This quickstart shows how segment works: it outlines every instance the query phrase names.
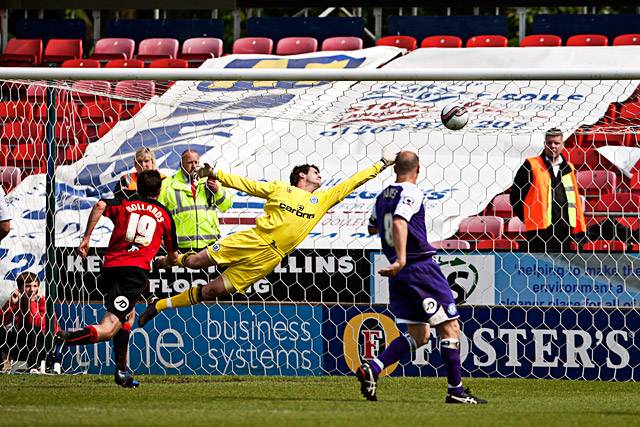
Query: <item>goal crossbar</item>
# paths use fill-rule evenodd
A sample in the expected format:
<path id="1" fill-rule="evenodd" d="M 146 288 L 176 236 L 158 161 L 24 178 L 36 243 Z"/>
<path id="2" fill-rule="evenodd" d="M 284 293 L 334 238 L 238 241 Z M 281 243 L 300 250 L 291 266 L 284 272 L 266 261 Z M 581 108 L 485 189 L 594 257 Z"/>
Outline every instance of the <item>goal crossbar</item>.
<path id="1" fill-rule="evenodd" d="M 640 79 L 640 68 L 575 68 L 569 69 L 547 68 L 534 69 L 526 68 L 498 68 L 494 69 L 478 68 L 453 69 L 449 68 L 415 69 L 374 69 L 370 70 L 356 69 L 218 69 L 207 68 L 187 69 L 108 69 L 7 67 L 0 69 L 0 79 L 9 80 L 223 80 L 268 80 L 291 81 L 325 80 L 334 81 L 440 81 L 463 80 L 492 80 L 496 81 L 521 80 L 629 80 Z"/>

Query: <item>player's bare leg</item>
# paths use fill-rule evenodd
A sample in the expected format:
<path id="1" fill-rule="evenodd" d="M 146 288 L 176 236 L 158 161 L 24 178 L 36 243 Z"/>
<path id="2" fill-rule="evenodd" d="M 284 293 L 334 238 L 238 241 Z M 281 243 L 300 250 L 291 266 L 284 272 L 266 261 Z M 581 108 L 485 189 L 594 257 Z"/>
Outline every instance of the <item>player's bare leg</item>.
<path id="1" fill-rule="evenodd" d="M 96 325 L 90 325 L 80 330 L 71 332 L 61 330 L 56 333 L 56 340 L 59 342 L 63 342 L 69 345 L 81 345 L 109 340 L 118 332 L 122 325 L 117 316 L 107 311 L 100 323 Z"/>
<path id="2" fill-rule="evenodd" d="M 448 392 L 445 401 L 446 403 L 469 404 L 485 404 L 487 401 L 472 395 L 469 389 L 462 386 L 461 373 L 462 369 L 460 355 L 460 329 L 458 319 L 451 319 L 437 326 L 438 334 L 440 338 L 440 351 L 447 370 L 448 386 Z"/>
<path id="3" fill-rule="evenodd" d="M 175 308 L 191 306 L 203 302 L 215 301 L 219 297 L 229 294 L 233 289 L 222 273 L 202 287 L 193 287 L 173 297 L 159 300 L 154 302 L 153 301 L 148 305 L 146 311 L 138 318 L 138 325 L 142 327 L 156 316 L 162 311 L 168 308 Z M 191 267 L 191 259 L 199 255 L 194 255 L 188 259 L 189 263 Z M 208 265 L 212 265 L 211 260 Z"/>

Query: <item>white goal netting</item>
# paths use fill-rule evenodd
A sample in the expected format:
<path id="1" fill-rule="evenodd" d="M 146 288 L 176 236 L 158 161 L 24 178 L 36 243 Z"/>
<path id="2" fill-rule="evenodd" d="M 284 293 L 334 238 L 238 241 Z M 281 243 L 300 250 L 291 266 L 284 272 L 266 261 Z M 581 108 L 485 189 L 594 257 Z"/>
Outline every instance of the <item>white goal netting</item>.
<path id="1" fill-rule="evenodd" d="M 8 337 L 3 350 L 9 360 L 26 360 L 24 355 L 43 347 L 44 334 L 56 324 L 66 330 L 98 322 L 103 315 L 105 290 L 98 287 L 96 280 L 113 225 L 103 217 L 92 236 L 92 251 L 86 261 L 74 254 L 93 203 L 112 196 L 120 176 L 133 171 L 134 152 L 143 146 L 153 150 L 161 173 L 175 175 L 185 148 L 200 152 L 200 160 L 255 180 L 287 180 L 293 166 L 308 163 L 319 166 L 325 186 L 332 186 L 379 159 L 381 147 L 418 152 L 423 167 L 418 186 L 425 192 L 428 238 L 442 250 L 436 256 L 460 306 L 463 335 L 462 355 L 465 375 L 618 380 L 638 380 L 639 345 L 635 336 L 640 300 L 640 262 L 638 258 L 640 198 L 638 175 L 640 108 L 639 80 L 576 80 L 569 77 L 562 80 L 353 81 L 202 81 L 0 80 L 3 179 L 13 217 L 11 234 L 0 244 L 1 300 L 10 304 L 18 276 L 26 270 L 38 274 L 49 312 L 37 326 L 29 319 L 29 295 L 20 296 L 26 307 L 4 310 L 3 327 Z M 269 276 L 253 285 L 245 295 L 236 294 L 212 304 L 164 312 L 144 329 L 133 329 L 130 342 L 130 366 L 135 373 L 176 374 L 331 375 L 351 373 L 363 358 L 373 358 L 399 333 L 387 308 L 387 281 L 375 273 L 385 263 L 378 238 L 367 235 L 368 218 L 376 195 L 394 179 L 387 170 L 336 205 L 301 244 Z M 287 57 L 234 55 L 208 61 L 203 68 L 386 69 L 390 70 L 442 68 L 539 68 L 548 63 L 566 71 L 622 62 L 638 70 L 636 47 L 537 49 L 423 49 L 409 53 L 388 46 L 349 52 L 325 52 Z M 567 253 L 528 252 L 524 227 L 508 202 L 515 173 L 527 158 L 541 154 L 546 130 L 559 127 L 565 138 L 565 158 L 575 165 L 588 228 Z M 205 272 L 174 268 L 169 271 L 153 271 L 143 299 L 170 296 L 215 277 L 215 267 Z M 64 372 L 111 373 L 115 366 L 110 345 L 103 343 L 64 352 Z M 222 236 L 251 227 L 265 202 L 234 190 L 232 208 L 218 214 Z M 386 373 L 393 375 L 443 375 L 443 368 L 435 335 L 430 343 Z M 471 115 L 468 125 L 460 131 L 446 130 L 439 119 L 441 109 L 450 102 L 465 106 Z M 47 221 L 55 228 L 55 239 L 47 240 Z M 55 186 L 46 187 L 52 171 L 55 159 Z"/>

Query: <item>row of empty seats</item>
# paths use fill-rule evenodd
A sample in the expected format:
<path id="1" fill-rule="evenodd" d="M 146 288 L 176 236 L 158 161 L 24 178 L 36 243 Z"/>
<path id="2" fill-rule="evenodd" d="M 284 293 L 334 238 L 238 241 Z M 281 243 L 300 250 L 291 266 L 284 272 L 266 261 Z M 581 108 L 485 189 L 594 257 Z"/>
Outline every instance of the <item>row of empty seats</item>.
<path id="1" fill-rule="evenodd" d="M 131 39 L 108 38 L 97 40 L 93 51 L 87 58 L 101 62 L 106 62 L 110 60 L 128 60 L 135 59 L 145 62 L 161 59 L 180 59 L 197 66 L 207 59 L 223 56 L 223 41 L 217 38 L 194 38 L 185 40 L 179 53 L 179 40 L 168 38 L 154 38 L 141 41 L 135 54 L 135 41 Z M 78 39 L 53 39 L 48 42 L 43 53 L 43 41 L 38 39 L 14 39 L 10 40 L 0 60 L 1 66 L 22 66 L 61 65 L 64 61 L 83 59 L 82 41 Z M 276 46 L 275 54 L 284 55 L 312 52 L 318 51 L 318 42 L 315 38 L 301 37 L 290 37 L 279 40 Z M 273 54 L 273 39 L 256 37 L 238 39 L 233 43 L 232 54 Z M 363 48 L 363 40 L 358 37 L 335 37 L 324 40 L 321 47 L 322 51 L 339 50 L 355 50 Z"/>
<path id="2" fill-rule="evenodd" d="M 207 59 L 223 56 L 223 42 L 219 38 L 191 38 L 184 42 L 180 51 L 178 40 L 170 38 L 155 38 L 142 40 L 135 55 L 135 40 L 123 38 L 107 38 L 98 40 L 89 58 L 103 62 L 116 59 L 126 60 L 135 58 L 144 62 L 148 62 L 158 59 L 183 59 L 194 65 L 198 65 Z M 44 50 L 42 39 L 11 39 L 0 60 L 0 65 L 9 66 L 25 66 L 58 65 L 69 59 L 81 59 L 83 55 L 82 41 L 78 39 L 51 39 Z M 314 52 L 318 50 L 318 41 L 311 37 L 287 37 L 279 40 L 274 51 L 272 39 L 261 37 L 249 37 L 236 40 L 231 50 L 235 54 L 266 54 L 289 55 Z M 321 51 L 341 51 L 362 49 L 364 41 L 358 37 L 332 37 L 324 40 L 320 47 Z M 435 47 L 458 48 L 463 47 L 463 39 L 454 35 L 440 35 L 423 38 L 420 48 L 431 48 Z M 478 35 L 467 40 L 466 47 L 508 47 L 508 39 L 501 35 Z M 608 46 L 608 39 L 605 35 L 592 34 L 573 35 L 566 41 L 566 46 Z M 562 46 L 562 39 L 555 35 L 528 35 L 521 42 L 520 47 Z M 377 45 L 393 46 L 414 50 L 419 46 L 415 37 L 399 35 L 384 37 L 376 41 Z M 613 46 L 626 45 L 640 45 L 640 34 L 627 34 L 616 37 L 613 42 Z"/>
<path id="3" fill-rule="evenodd" d="M 420 48 L 459 48 L 463 47 L 463 41 L 460 37 L 453 35 L 435 35 L 424 38 L 420 44 Z M 562 46 L 562 38 L 556 35 L 544 34 L 524 36 L 519 45 L 521 47 L 557 47 Z M 469 38 L 466 43 L 466 47 L 470 48 L 485 47 L 508 47 L 508 39 L 504 35 L 479 35 Z M 609 42 L 607 36 L 596 34 L 581 34 L 569 37 L 566 42 L 566 46 L 607 46 Z M 376 45 L 396 46 L 410 50 L 418 49 L 418 42 L 414 37 L 403 35 L 396 36 L 387 36 L 377 40 Z M 613 41 L 613 46 L 630 45 L 640 45 L 640 34 L 627 34 L 616 37 Z"/>

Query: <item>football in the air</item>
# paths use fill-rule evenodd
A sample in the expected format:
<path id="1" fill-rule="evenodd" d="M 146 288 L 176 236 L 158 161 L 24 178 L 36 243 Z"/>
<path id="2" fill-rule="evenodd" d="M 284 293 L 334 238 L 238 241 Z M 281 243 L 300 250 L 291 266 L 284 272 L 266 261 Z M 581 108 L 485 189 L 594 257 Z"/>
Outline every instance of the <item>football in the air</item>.
<path id="1" fill-rule="evenodd" d="M 441 113 L 441 121 L 448 129 L 453 130 L 459 130 L 463 128 L 468 122 L 469 118 L 469 114 L 467 110 L 462 106 L 454 104 L 449 104 L 444 107 Z"/>

